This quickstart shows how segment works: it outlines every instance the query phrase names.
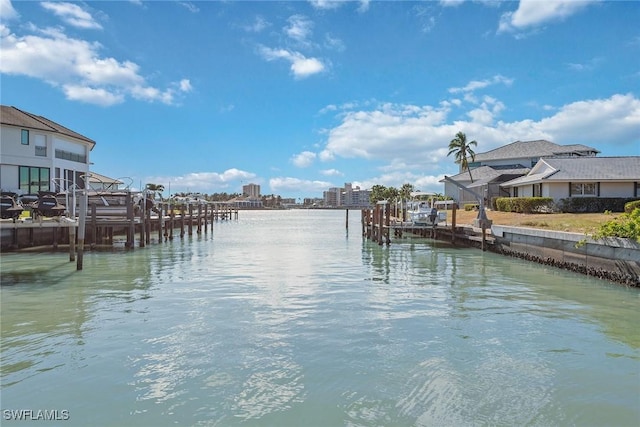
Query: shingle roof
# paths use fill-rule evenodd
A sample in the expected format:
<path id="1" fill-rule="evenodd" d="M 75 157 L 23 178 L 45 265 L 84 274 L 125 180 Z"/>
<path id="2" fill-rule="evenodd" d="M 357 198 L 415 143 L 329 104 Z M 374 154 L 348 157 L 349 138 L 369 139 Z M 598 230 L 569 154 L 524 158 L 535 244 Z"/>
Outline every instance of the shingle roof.
<path id="1" fill-rule="evenodd" d="M 573 158 L 555 158 L 543 159 L 548 165 L 558 171 L 545 179 L 549 181 L 582 180 L 636 180 L 640 181 L 640 156 L 633 157 L 595 157 Z"/>
<path id="2" fill-rule="evenodd" d="M 566 145 L 559 145 L 546 140 L 536 140 L 532 141 L 517 141 L 484 153 L 476 153 L 475 158 L 475 162 L 494 160 L 522 158 L 537 158 L 557 156 L 564 156 L 572 154 L 588 152 L 599 153 L 599 151 L 594 148 L 580 144 Z"/>
<path id="3" fill-rule="evenodd" d="M 44 117 L 35 115 L 21 110 L 15 107 L 2 105 L 0 108 L 0 124 L 38 130 L 56 133 L 81 140 L 90 144 L 92 149 L 95 146 L 96 142 L 87 137 L 69 129 Z"/>
<path id="4" fill-rule="evenodd" d="M 503 175 L 523 175 L 529 172 L 531 168 L 519 168 L 499 169 L 488 166 L 483 166 L 472 169 L 471 173 L 475 184 L 478 181 L 489 182 Z M 469 174 L 467 170 L 461 173 L 451 177 L 449 177 L 457 181 L 469 181 Z M 444 179 L 439 182 L 445 182 Z"/>
<path id="5" fill-rule="evenodd" d="M 541 182 L 600 181 L 640 181 L 640 156 L 633 156 L 629 157 L 585 157 L 563 158 L 551 158 L 539 160 L 545 162 L 551 169 L 541 173 L 537 173 L 528 175 L 503 183 L 502 186 L 510 186 Z"/>

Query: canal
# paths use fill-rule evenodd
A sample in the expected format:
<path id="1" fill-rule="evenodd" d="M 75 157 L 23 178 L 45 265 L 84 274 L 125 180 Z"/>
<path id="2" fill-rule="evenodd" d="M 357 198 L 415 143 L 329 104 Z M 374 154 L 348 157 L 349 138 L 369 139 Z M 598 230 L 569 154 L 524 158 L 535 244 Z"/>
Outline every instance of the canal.
<path id="1" fill-rule="evenodd" d="M 285 211 L 242 211 L 237 221 L 216 222 L 211 232 L 135 249 L 85 253 L 83 270 L 77 272 L 67 253 L 1 255 L 1 405 L 3 426 L 31 424 L 77 426 L 430 426 L 523 425 L 636 426 L 640 421 L 640 291 L 512 258 L 426 239 L 414 239 L 383 246 L 362 239 L 359 215 L 351 213 L 347 232 L 344 211 L 293 210 Z M 44 424 L 37 416 L 59 419 Z"/>

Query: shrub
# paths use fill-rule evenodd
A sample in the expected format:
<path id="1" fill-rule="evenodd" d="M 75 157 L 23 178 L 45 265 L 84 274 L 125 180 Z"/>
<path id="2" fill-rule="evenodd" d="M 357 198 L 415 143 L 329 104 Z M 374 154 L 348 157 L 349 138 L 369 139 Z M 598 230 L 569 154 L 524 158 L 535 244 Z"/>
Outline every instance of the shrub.
<path id="1" fill-rule="evenodd" d="M 608 237 L 615 237 L 633 239 L 640 242 L 640 207 L 637 207 L 629 213 L 625 213 L 618 217 L 601 225 L 597 232 L 592 237 L 597 240 Z"/>
<path id="2" fill-rule="evenodd" d="M 499 211 L 523 213 L 549 213 L 554 211 L 554 206 L 553 199 L 548 197 L 516 197 L 512 198 L 508 197 L 496 198 L 496 206 Z"/>
<path id="3" fill-rule="evenodd" d="M 569 198 L 561 199 L 558 204 L 559 209 L 563 212 L 568 213 L 599 213 L 608 210 L 612 212 L 625 212 L 625 203 L 636 200 L 635 199 L 621 198 L 610 198 L 588 197 L 573 197 Z"/>
<path id="4" fill-rule="evenodd" d="M 640 200 L 635 200 L 633 201 L 627 202 L 624 206 L 624 212 L 626 213 L 630 213 L 635 209 L 640 208 Z"/>
<path id="5" fill-rule="evenodd" d="M 470 211 L 479 209 L 479 205 L 477 204 L 470 203 L 468 204 L 464 204 L 464 210 L 466 211 Z"/>

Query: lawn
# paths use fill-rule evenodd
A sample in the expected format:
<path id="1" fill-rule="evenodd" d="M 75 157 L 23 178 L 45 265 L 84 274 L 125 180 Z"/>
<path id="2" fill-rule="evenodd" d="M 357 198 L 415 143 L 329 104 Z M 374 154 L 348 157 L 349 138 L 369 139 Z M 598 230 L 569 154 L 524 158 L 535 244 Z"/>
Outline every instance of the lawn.
<path id="1" fill-rule="evenodd" d="M 486 210 L 487 216 L 494 224 L 512 226 L 535 228 L 550 230 L 591 234 L 597 230 L 600 225 L 623 214 L 621 213 L 613 213 L 609 214 L 599 213 L 572 214 L 566 213 L 538 214 L 528 214 L 494 211 Z M 471 211 L 457 210 L 456 215 L 456 221 L 457 225 L 471 224 L 478 214 L 478 211 Z M 452 211 L 449 210 L 447 222 L 451 225 L 452 215 Z"/>

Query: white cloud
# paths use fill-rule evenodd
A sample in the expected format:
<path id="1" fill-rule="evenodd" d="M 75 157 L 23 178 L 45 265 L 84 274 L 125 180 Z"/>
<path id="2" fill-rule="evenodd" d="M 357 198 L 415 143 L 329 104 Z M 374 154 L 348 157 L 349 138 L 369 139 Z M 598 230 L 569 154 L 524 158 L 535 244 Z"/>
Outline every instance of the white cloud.
<path id="1" fill-rule="evenodd" d="M 302 15 L 294 15 L 288 18 L 289 26 L 285 27 L 284 31 L 287 35 L 289 37 L 299 42 L 306 44 L 308 37 L 312 34 L 313 22 L 306 17 Z"/>
<path id="2" fill-rule="evenodd" d="M 6 22 L 18 18 L 19 16 L 17 12 L 13 7 L 11 0 L 0 0 L 0 22 Z"/>
<path id="3" fill-rule="evenodd" d="M 605 145 L 640 144 L 640 100 L 631 94 L 617 94 L 609 98 L 573 102 L 559 108 L 551 115 L 536 121 L 528 119 L 510 122 L 496 121 L 496 117 L 506 106 L 500 101 L 491 97 L 484 97 L 480 106 L 467 113 L 469 120 L 448 120 L 449 107 L 445 104 L 438 108 L 409 105 L 382 104 L 371 110 L 355 110 L 340 116 L 341 122 L 327 132 L 326 144 L 318 156 L 321 160 L 328 161 L 338 158 L 359 158 L 387 163 L 387 172 L 402 170 L 424 170 L 426 174 L 450 163 L 446 156 L 448 143 L 458 131 L 465 132 L 469 138 L 478 140 L 478 152 L 484 152 L 517 140 L 547 139 L 560 144 L 582 143 L 591 145 L 602 150 Z"/>
<path id="4" fill-rule="evenodd" d="M 63 91 L 65 94 L 67 99 L 75 101 L 80 101 L 91 104 L 103 106 L 108 106 L 118 104 L 124 102 L 124 96 L 120 94 L 115 94 L 101 88 L 94 88 L 87 86 L 80 86 L 69 84 L 63 86 Z"/>
<path id="5" fill-rule="evenodd" d="M 496 75 L 491 78 L 483 80 L 476 80 L 469 82 L 465 87 L 450 88 L 447 90 L 451 93 L 466 93 L 475 91 L 481 89 L 483 89 L 489 86 L 499 84 L 503 84 L 509 86 L 513 83 L 513 79 L 505 77 L 501 75 Z"/>
<path id="6" fill-rule="evenodd" d="M 290 68 L 295 78 L 304 78 L 324 71 L 326 67 L 318 58 L 307 58 L 299 52 L 290 51 L 285 49 L 273 49 L 262 46 L 259 48 L 259 52 L 263 58 L 269 61 L 277 59 L 283 59 L 288 61 L 292 64 Z"/>
<path id="7" fill-rule="evenodd" d="M 562 20 L 576 13 L 599 0 L 547 0 L 543 1 L 537 0 L 520 0 L 518 8 L 515 12 L 508 12 L 502 15 L 499 24 L 498 32 L 504 32 L 522 30 L 539 26 L 548 22 Z"/>
<path id="8" fill-rule="evenodd" d="M 339 52 L 342 52 L 346 50 L 346 47 L 343 41 L 340 39 L 331 35 L 332 34 L 326 34 L 325 37 L 325 41 L 324 43 L 325 47 L 331 50 Z"/>
<path id="9" fill-rule="evenodd" d="M 440 5 L 444 7 L 457 7 L 461 5 L 466 0 L 440 0 Z"/>
<path id="10" fill-rule="evenodd" d="M 196 13 L 200 12 L 200 10 L 194 3 L 190 2 L 178 2 L 178 4 L 182 6 L 192 13 Z"/>
<path id="11" fill-rule="evenodd" d="M 269 21 L 267 21 L 264 17 L 260 16 L 256 16 L 254 22 L 248 25 L 243 26 L 244 30 L 250 32 L 258 33 L 261 32 L 267 28 L 271 25 Z"/>
<path id="12" fill-rule="evenodd" d="M 77 3 L 61 2 L 43 2 L 40 6 L 52 12 L 68 24 L 75 27 L 85 29 L 102 29 L 102 26 L 96 21 L 94 19 L 90 13 L 84 10 Z"/>
<path id="13" fill-rule="evenodd" d="M 336 9 L 347 3 L 347 2 L 351 0 L 309 0 L 309 2 L 314 8 L 322 10 L 327 10 Z"/>
<path id="14" fill-rule="evenodd" d="M 306 168 L 312 164 L 316 157 L 316 153 L 308 151 L 304 151 L 292 157 L 292 161 L 294 165 L 300 168 Z"/>
<path id="15" fill-rule="evenodd" d="M 344 173 L 340 172 L 339 170 L 333 169 L 327 169 L 325 170 L 321 170 L 320 173 L 325 176 L 344 176 Z"/>
<path id="16" fill-rule="evenodd" d="M 34 29 L 34 34 L 19 36 L 3 26 L 1 31 L 0 48 L 2 52 L 2 61 L 0 61 L 0 73 L 22 75 L 42 80 L 55 87 L 60 87 L 69 99 L 98 105 L 107 106 L 123 102 L 127 96 L 150 102 L 161 102 L 167 104 L 175 104 L 177 93 L 187 93 L 192 89 L 189 80 L 185 79 L 164 90 L 149 85 L 141 75 L 138 65 L 130 61 L 119 61 L 114 58 L 100 57 L 100 43 L 71 38 L 58 29 Z"/>
<path id="17" fill-rule="evenodd" d="M 152 182 L 164 185 L 167 192 L 170 185 L 173 191 L 182 192 L 187 190 L 194 192 L 213 192 L 227 189 L 233 184 L 235 187 L 245 180 L 254 179 L 256 174 L 234 168 L 231 168 L 221 173 L 215 172 L 197 172 L 179 176 L 158 176 L 146 177 L 144 182 Z"/>
<path id="18" fill-rule="evenodd" d="M 324 181 L 312 180 L 306 180 L 290 177 L 277 177 L 269 179 L 269 184 L 271 191 L 275 193 L 298 192 L 319 192 L 327 190 L 329 188 L 334 186 L 332 183 Z"/>

